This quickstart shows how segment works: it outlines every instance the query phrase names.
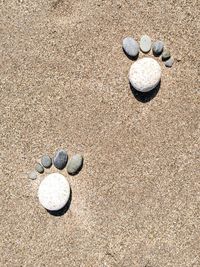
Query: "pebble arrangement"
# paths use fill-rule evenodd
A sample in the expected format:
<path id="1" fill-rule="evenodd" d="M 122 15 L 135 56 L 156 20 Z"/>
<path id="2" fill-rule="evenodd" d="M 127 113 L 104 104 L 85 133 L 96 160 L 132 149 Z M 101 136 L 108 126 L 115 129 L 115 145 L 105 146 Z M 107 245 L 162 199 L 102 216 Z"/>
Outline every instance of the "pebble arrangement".
<path id="1" fill-rule="evenodd" d="M 156 87 L 159 83 L 161 78 L 161 70 L 160 66 L 155 59 L 148 57 L 140 59 L 133 63 L 130 69 L 129 74 L 129 80 L 132 86 L 137 90 L 141 92 L 146 92 L 150 91 Z M 170 53 L 169 49 L 165 48 L 164 43 L 159 40 L 152 42 L 151 38 L 147 35 L 143 35 L 140 40 L 139 44 L 135 39 L 131 37 L 127 37 L 123 39 L 122 46 L 124 51 L 128 57 L 135 58 L 139 55 L 139 49 L 144 53 L 148 53 L 152 48 L 153 55 L 157 57 L 161 56 L 161 58 L 164 63 L 166 67 L 172 67 L 174 60 Z"/>
<path id="2" fill-rule="evenodd" d="M 59 173 L 53 173 L 46 176 L 40 184 L 38 191 L 38 196 L 40 204 L 46 209 L 50 211 L 57 211 L 63 208 L 67 203 L 70 197 L 70 186 L 68 181 L 64 176 Z M 67 169 L 68 174 L 72 175 L 76 175 L 81 169 L 83 165 L 83 156 L 79 154 L 75 154 L 68 162 L 68 156 L 66 150 L 62 149 L 58 149 L 53 158 L 47 155 L 42 156 L 41 162 L 36 164 L 35 170 L 28 174 L 29 179 L 33 180 L 37 179 L 37 173 L 44 173 L 45 168 L 49 168 L 53 165 L 59 170 Z"/>

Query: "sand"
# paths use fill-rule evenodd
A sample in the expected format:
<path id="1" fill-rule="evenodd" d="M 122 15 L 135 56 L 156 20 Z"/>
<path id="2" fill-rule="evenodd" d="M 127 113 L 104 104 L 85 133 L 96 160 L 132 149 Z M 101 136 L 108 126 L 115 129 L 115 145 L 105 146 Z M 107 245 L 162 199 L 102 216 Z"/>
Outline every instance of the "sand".
<path id="1" fill-rule="evenodd" d="M 0 199 L 1 206 L 0 246 L 0 266 L 20 266 L 37 267 L 41 266 L 102 267 L 200 267 L 200 173 L 199 169 L 200 103 L 199 79 L 200 57 L 198 37 L 200 26 L 200 1 L 171 1 L 91 0 L 83 1 L 1 0 L 0 5 L 0 83 L 1 88 L 0 101 Z M 38 185 L 46 174 L 55 171 L 52 167 L 35 181 L 27 180 L 26 173 L 34 168 L 35 162 L 44 154 L 53 154 L 60 147 L 66 148 L 70 157 L 77 152 L 83 154 L 85 159 L 82 171 L 76 176 L 70 177 L 66 171 L 59 172 L 68 176 L 72 190 L 72 200 L 68 211 L 62 216 L 53 216 L 40 206 L 37 197 Z M 143 34 L 147 34 L 154 40 L 159 38 L 165 42 L 175 57 L 175 64 L 170 70 L 158 59 L 162 67 L 162 81 L 158 92 L 146 102 L 130 90 L 127 77 L 132 61 L 125 56 L 121 49 L 122 39 L 132 34 L 138 41 Z"/>

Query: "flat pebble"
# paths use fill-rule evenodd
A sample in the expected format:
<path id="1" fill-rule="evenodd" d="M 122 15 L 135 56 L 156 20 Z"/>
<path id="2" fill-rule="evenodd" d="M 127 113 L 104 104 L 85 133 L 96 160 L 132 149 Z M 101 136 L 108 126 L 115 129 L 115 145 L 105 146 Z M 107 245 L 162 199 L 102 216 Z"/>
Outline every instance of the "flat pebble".
<path id="1" fill-rule="evenodd" d="M 157 41 L 155 42 L 154 42 L 152 46 L 152 50 L 155 55 L 159 55 L 163 52 L 164 44 L 162 41 Z"/>
<path id="2" fill-rule="evenodd" d="M 139 44 L 131 37 L 127 37 L 123 39 L 123 42 L 122 46 L 127 55 L 131 57 L 136 57 L 138 55 L 139 51 Z"/>
<path id="3" fill-rule="evenodd" d="M 169 50 L 167 49 L 165 49 L 162 54 L 162 60 L 165 60 L 169 59 L 171 55 Z"/>
<path id="4" fill-rule="evenodd" d="M 169 59 L 165 61 L 165 66 L 168 67 L 172 67 L 172 66 L 174 62 L 174 60 L 171 56 Z"/>
<path id="5" fill-rule="evenodd" d="M 50 168 L 52 164 L 52 160 L 48 155 L 44 155 L 43 157 L 42 155 L 41 161 L 42 165 L 46 168 Z"/>
<path id="6" fill-rule="evenodd" d="M 149 52 L 151 49 L 151 43 L 152 45 L 151 40 L 151 38 L 147 35 L 143 35 L 140 40 L 140 49 L 145 53 Z"/>
<path id="7" fill-rule="evenodd" d="M 39 163 L 37 163 L 35 167 L 35 170 L 39 173 L 43 173 L 44 171 L 44 170 L 43 166 Z"/>
<path id="8" fill-rule="evenodd" d="M 44 178 L 44 179 L 41 183 L 38 190 L 38 195 L 39 201 L 44 208 L 51 211 L 56 211 L 62 209 L 67 203 L 69 199 L 70 195 L 70 187 L 69 183 L 64 176 L 58 173 L 52 173 Z"/>
<path id="9" fill-rule="evenodd" d="M 73 175 L 79 172 L 81 168 L 83 163 L 83 159 L 82 155 L 77 154 L 73 156 L 69 161 L 67 165 L 67 171 L 68 173 Z"/>
<path id="10" fill-rule="evenodd" d="M 62 170 L 66 165 L 67 164 L 68 156 L 65 150 L 61 149 L 57 151 L 53 159 L 54 166 L 58 169 Z"/>
<path id="11" fill-rule="evenodd" d="M 152 58 L 145 57 L 133 63 L 130 69 L 129 74 L 129 80 L 132 86 L 137 90 L 141 92 L 147 92 L 153 89 L 157 86 L 160 81 L 161 77 L 161 68 L 157 61 Z"/>
<path id="12" fill-rule="evenodd" d="M 35 171 L 33 171 L 29 173 L 28 176 L 29 179 L 33 180 L 37 179 L 37 172 Z"/>

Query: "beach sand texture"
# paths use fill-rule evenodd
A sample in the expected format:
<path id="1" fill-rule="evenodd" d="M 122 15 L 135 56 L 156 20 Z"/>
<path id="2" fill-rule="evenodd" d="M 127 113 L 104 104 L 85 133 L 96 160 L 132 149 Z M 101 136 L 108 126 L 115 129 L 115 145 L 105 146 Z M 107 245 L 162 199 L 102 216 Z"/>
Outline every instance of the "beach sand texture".
<path id="1" fill-rule="evenodd" d="M 199 81 L 200 61 L 199 39 L 200 21 L 200 1 L 170 0 L 158 1 L 104 0 L 71 1 L 63 0 L 36 1 L 24 0 L 1 0 L 0 5 L 0 200 L 1 205 L 0 244 L 0 267 L 20 267 L 59 266 L 82 267 L 200 267 L 200 160 L 199 140 L 200 134 L 200 85 Z M 56 170 L 52 168 L 46 171 L 35 181 L 27 180 L 26 173 L 34 168 L 36 160 L 46 153 L 52 156 L 59 147 L 66 148 L 70 157 L 77 152 L 83 154 L 85 159 L 83 169 L 77 176 L 70 177 L 65 170 L 60 172 L 68 177 L 72 190 L 72 199 L 70 209 L 62 216 L 52 216 L 40 206 L 37 197 L 38 185 L 46 174 Z M 175 62 L 172 68 L 166 68 L 161 60 L 157 59 L 162 67 L 162 80 L 160 88 L 154 98 L 146 102 L 137 95 L 132 94 L 128 81 L 128 74 L 132 61 L 125 56 L 121 47 L 123 37 L 134 36 L 138 41 L 143 34 L 148 34 L 153 40 L 162 39 L 175 58 Z"/>

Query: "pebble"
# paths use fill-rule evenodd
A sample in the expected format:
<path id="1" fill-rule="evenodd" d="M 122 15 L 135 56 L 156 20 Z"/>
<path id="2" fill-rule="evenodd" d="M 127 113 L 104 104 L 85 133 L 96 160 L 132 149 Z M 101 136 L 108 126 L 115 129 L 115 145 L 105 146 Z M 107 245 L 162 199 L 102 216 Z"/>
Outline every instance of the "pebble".
<path id="1" fill-rule="evenodd" d="M 168 67 L 172 67 L 172 66 L 174 62 L 174 60 L 171 56 L 169 59 L 165 61 L 165 66 Z"/>
<path id="2" fill-rule="evenodd" d="M 83 163 L 83 159 L 82 155 L 78 154 L 77 154 L 73 156 L 69 161 L 67 165 L 67 171 L 68 173 L 73 175 L 79 172 L 81 168 Z"/>
<path id="3" fill-rule="evenodd" d="M 155 59 L 146 57 L 141 59 L 140 59 L 133 63 L 130 69 L 129 74 L 129 80 L 132 86 L 137 90 L 141 92 L 147 92 L 153 89 L 157 86 L 160 81 L 161 77 L 161 68 L 157 61 Z"/>
<path id="4" fill-rule="evenodd" d="M 167 49 L 163 51 L 162 56 L 162 60 L 166 60 L 170 58 L 171 55 L 169 50 Z"/>
<path id="5" fill-rule="evenodd" d="M 44 171 L 44 170 L 43 166 L 39 163 L 37 163 L 35 167 L 35 170 L 39 173 L 43 173 Z"/>
<path id="6" fill-rule="evenodd" d="M 37 179 L 37 172 L 35 171 L 33 171 L 29 173 L 28 176 L 29 179 L 33 180 Z"/>
<path id="7" fill-rule="evenodd" d="M 122 46 L 127 55 L 131 57 L 136 57 L 138 55 L 139 51 L 139 44 L 131 37 L 127 37 L 123 39 L 123 44 Z"/>
<path id="8" fill-rule="evenodd" d="M 57 151 L 54 157 L 53 161 L 54 165 L 57 169 L 61 170 L 66 166 L 68 158 L 68 156 L 65 150 L 61 149 Z"/>
<path id="9" fill-rule="evenodd" d="M 147 35 L 143 35 L 140 40 L 140 49 L 145 53 L 149 52 L 151 49 L 151 38 Z"/>
<path id="10" fill-rule="evenodd" d="M 153 43 L 152 50 L 154 54 L 159 55 L 163 52 L 164 44 L 162 41 L 157 41 Z"/>
<path id="11" fill-rule="evenodd" d="M 42 182 L 41 183 L 38 190 L 38 196 L 40 204 L 46 209 L 52 211 L 57 211 L 63 208 L 67 203 L 69 199 L 70 195 L 70 187 L 69 183 L 64 176 L 58 173 L 53 173 L 51 174 L 46 176 Z"/>
<path id="12" fill-rule="evenodd" d="M 46 168 L 50 168 L 52 164 L 52 160 L 48 155 L 44 155 L 43 157 L 42 155 L 41 161 L 42 165 Z"/>

